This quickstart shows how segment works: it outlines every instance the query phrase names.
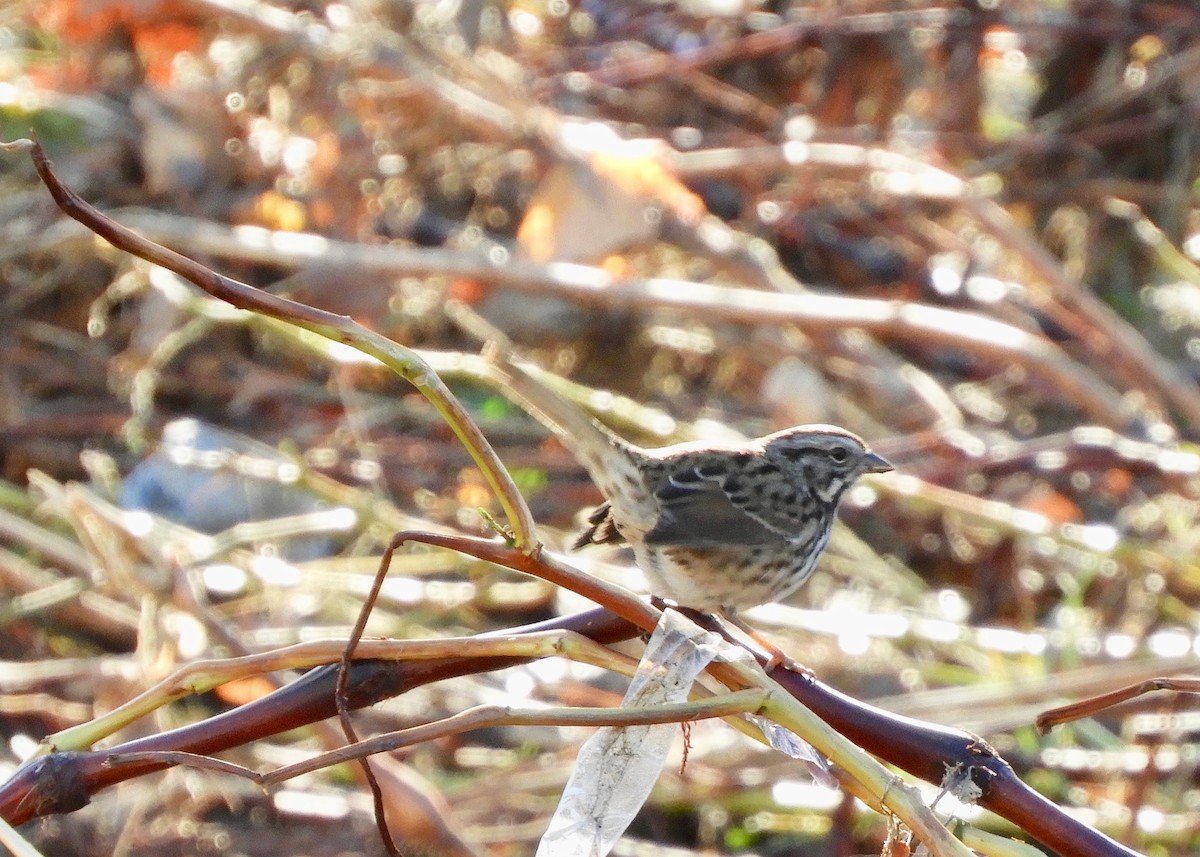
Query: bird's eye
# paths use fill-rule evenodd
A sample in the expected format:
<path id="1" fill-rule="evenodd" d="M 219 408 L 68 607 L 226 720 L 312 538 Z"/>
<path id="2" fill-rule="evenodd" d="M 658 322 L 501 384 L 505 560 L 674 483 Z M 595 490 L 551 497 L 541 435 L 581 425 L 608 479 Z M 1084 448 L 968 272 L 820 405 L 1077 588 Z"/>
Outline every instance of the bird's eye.
<path id="1" fill-rule="evenodd" d="M 835 447 L 830 452 L 830 457 L 837 463 L 845 463 L 849 457 L 849 451 L 843 447 Z"/>

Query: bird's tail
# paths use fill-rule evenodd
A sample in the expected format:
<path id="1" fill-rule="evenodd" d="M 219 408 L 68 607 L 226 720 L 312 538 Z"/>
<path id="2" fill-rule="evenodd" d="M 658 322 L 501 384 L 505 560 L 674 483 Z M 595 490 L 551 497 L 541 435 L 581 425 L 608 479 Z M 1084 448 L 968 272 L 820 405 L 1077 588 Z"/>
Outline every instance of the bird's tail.
<path id="1" fill-rule="evenodd" d="M 513 400 L 558 437 L 584 466 L 595 481 L 604 485 L 608 458 L 616 452 L 629 447 L 628 443 L 588 414 L 581 406 L 565 398 L 550 386 L 548 373 L 515 357 L 501 345 L 489 344 L 484 350 L 490 373 L 500 392 Z"/>

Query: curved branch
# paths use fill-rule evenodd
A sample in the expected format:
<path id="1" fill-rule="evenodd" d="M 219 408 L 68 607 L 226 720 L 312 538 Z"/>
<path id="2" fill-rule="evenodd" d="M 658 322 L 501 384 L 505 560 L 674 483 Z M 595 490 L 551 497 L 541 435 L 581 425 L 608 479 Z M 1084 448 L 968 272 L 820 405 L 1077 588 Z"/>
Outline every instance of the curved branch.
<path id="1" fill-rule="evenodd" d="M 101 213 L 58 179 L 42 146 L 34 140 L 21 140 L 0 144 L 0 150 L 29 152 L 39 176 L 62 211 L 118 248 L 174 272 L 208 294 L 235 307 L 279 319 L 370 355 L 413 384 L 436 408 L 475 461 L 504 510 L 515 544 L 528 552 L 539 549 L 533 518 L 517 487 L 474 421 L 438 376 L 414 351 L 398 344 L 344 316 L 314 308 L 262 290 L 220 274 L 183 255 L 147 239 Z"/>
<path id="2" fill-rule="evenodd" d="M 982 740 L 965 732 L 896 715 L 848 697 L 808 676 L 778 668 L 770 674 L 789 694 L 852 742 L 877 757 L 931 783 L 941 784 L 949 767 L 967 772 L 982 792 L 981 805 L 997 813 L 1064 857 L 1136 857 L 1136 853 L 1074 818 L 1021 781 L 1009 764 Z M 115 768 L 104 764 L 109 755 L 150 751 L 179 751 L 209 754 L 328 717 L 335 713 L 333 689 L 337 679 L 337 666 L 315 668 L 295 682 L 263 698 L 207 720 L 100 751 L 52 754 L 29 764 L 0 787 L 0 815 L 14 825 L 44 814 L 72 811 L 86 804 L 92 793 L 120 781 L 165 768 L 165 762 L 133 762 Z M 434 681 L 516 665 L 526 659 L 452 657 L 402 662 L 357 661 L 352 666 L 349 684 L 351 707 L 364 707 Z M 570 629 L 603 644 L 636 636 L 641 628 L 602 609 L 502 632 L 508 634 Z M 444 546 L 524 571 L 537 560 L 497 541 L 411 533 L 425 542 Z M 711 666 L 718 678 L 738 679 L 728 664 Z M 653 625 L 653 611 L 645 605 L 646 614 L 636 619 Z"/>

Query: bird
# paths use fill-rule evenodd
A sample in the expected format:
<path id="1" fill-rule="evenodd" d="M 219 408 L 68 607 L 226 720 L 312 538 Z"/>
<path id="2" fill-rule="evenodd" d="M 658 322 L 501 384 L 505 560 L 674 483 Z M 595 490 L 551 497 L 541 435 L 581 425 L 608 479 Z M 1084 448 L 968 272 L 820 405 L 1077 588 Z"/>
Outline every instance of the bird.
<path id="1" fill-rule="evenodd" d="M 572 547 L 623 542 L 631 546 L 651 595 L 700 611 L 722 615 L 738 624 L 737 611 L 786 599 L 808 579 L 827 544 L 842 497 L 862 474 L 891 471 L 893 466 L 851 431 L 832 425 L 800 425 L 750 440 L 735 442 L 690 441 L 657 448 L 643 448 L 629 442 L 548 387 L 530 367 L 496 347 L 485 351 L 500 389 L 557 436 L 586 469 L 606 500 L 588 518 L 589 525 Z"/>

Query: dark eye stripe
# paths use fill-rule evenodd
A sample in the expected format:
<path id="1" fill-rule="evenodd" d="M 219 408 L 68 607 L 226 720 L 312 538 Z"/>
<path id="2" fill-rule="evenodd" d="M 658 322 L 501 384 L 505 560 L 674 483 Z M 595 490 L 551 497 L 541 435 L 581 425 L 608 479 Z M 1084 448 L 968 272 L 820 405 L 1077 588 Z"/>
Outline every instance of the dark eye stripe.
<path id="1" fill-rule="evenodd" d="M 849 459 L 850 455 L 849 451 L 843 447 L 836 447 L 828 450 L 810 446 L 808 447 L 795 447 L 784 449 L 781 453 L 787 458 L 794 461 L 806 458 L 818 457 L 826 455 L 838 463 L 844 463 Z"/>

